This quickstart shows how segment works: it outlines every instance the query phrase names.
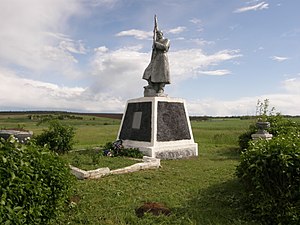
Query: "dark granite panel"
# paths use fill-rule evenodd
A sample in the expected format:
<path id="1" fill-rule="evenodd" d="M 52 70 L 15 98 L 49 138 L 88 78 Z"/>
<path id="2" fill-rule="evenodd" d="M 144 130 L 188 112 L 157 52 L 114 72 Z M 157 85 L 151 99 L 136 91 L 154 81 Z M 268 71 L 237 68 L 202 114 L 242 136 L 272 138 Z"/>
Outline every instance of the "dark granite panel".
<path id="1" fill-rule="evenodd" d="M 138 103 L 130 103 L 128 104 L 121 130 L 119 138 L 123 140 L 129 140 L 140 141 L 151 142 L 151 122 L 152 106 L 152 102 L 142 102 Z M 140 129 L 134 129 L 135 125 L 133 124 L 134 116 L 135 112 L 141 112 L 142 114 L 140 124 Z"/>
<path id="2" fill-rule="evenodd" d="M 173 102 L 158 102 L 157 131 L 157 141 L 171 141 L 191 139 L 191 135 L 189 129 L 187 119 L 185 112 L 184 105 L 183 103 Z"/>

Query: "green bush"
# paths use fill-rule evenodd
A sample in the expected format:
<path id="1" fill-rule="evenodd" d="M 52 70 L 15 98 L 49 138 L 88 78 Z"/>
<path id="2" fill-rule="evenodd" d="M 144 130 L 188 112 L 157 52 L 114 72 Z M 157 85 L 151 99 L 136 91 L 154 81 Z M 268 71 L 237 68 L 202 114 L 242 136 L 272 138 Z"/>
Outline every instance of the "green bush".
<path id="1" fill-rule="evenodd" d="M 271 140 L 262 140 L 255 142 L 250 142 L 249 148 L 241 154 L 241 162 L 237 169 L 237 175 L 245 188 L 247 195 L 247 201 L 252 213 L 265 223 L 268 224 L 300 224 L 300 131 L 279 135 Z"/>
<path id="2" fill-rule="evenodd" d="M 300 131 L 300 124 L 288 118 L 286 118 L 279 114 L 272 116 L 268 116 L 267 121 L 270 122 L 270 127 L 268 130 L 269 133 L 273 134 L 273 136 L 283 135 L 291 133 Z"/>
<path id="3" fill-rule="evenodd" d="M 62 208 L 65 204 L 71 189 L 73 178 L 67 166 L 56 154 L 43 147 L 38 147 L 32 142 L 26 145 L 22 145 L 18 143 L 13 139 L 6 141 L 2 139 L 0 143 L 0 224 L 10 225 L 11 224 L 15 225 L 24 224 L 46 224 L 52 219 L 56 218 Z"/>
<path id="4" fill-rule="evenodd" d="M 47 145 L 49 149 L 59 154 L 63 154 L 66 153 L 71 150 L 74 144 L 74 140 L 75 132 L 73 127 L 67 125 L 63 125 L 59 122 L 56 120 L 51 120 L 53 121 L 49 121 L 49 128 L 39 135 L 35 137 L 36 144 L 42 146 Z"/>

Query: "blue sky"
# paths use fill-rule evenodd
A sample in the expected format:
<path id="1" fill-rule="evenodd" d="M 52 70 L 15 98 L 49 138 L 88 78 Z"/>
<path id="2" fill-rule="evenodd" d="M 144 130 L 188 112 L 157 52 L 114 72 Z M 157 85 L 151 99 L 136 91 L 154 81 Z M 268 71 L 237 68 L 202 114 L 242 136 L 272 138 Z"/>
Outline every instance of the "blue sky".
<path id="1" fill-rule="evenodd" d="M 165 91 L 168 97 L 185 98 L 190 115 L 230 116 L 235 115 L 254 115 L 257 100 L 269 99 L 271 106 L 283 114 L 300 115 L 300 16 L 299 11 L 300 1 L 292 0 L 168 0 L 161 1 L 145 0 L 1 0 L 0 5 L 0 110 L 63 110 L 81 112 L 123 112 L 127 99 L 143 97 L 143 87 L 148 83 L 141 78 L 151 56 L 153 21 L 154 14 L 158 15 L 158 27 L 164 32 L 164 36 L 171 40 L 171 47 L 168 53 L 171 73 L 171 85 L 166 86 Z"/>

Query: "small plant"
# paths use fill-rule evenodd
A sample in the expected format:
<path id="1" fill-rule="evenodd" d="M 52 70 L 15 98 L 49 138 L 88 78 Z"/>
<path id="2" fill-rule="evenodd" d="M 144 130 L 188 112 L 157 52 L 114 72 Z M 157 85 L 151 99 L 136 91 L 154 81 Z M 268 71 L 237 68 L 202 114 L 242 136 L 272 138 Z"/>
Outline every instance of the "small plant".
<path id="1" fill-rule="evenodd" d="M 267 118 L 270 116 L 274 115 L 275 108 L 273 106 L 271 110 L 269 108 L 269 99 L 265 99 L 263 102 L 260 100 L 257 101 L 256 110 L 256 116 L 258 119 L 258 121 L 265 122 L 267 122 Z"/>
<path id="2" fill-rule="evenodd" d="M 74 142 L 74 140 L 75 132 L 73 127 L 65 125 L 62 125 L 59 121 L 55 120 L 51 120 L 50 122 L 49 120 L 49 126 L 48 130 L 43 130 L 45 131 L 41 134 L 35 137 L 36 144 L 42 146 L 46 145 L 50 148 L 49 149 L 59 154 L 63 154 L 66 153 L 72 149 Z"/>
<path id="3" fill-rule="evenodd" d="M 105 144 L 104 148 L 103 155 L 108 156 L 114 156 L 112 157 L 122 156 L 136 158 L 142 158 L 143 156 L 143 154 L 136 148 L 124 148 L 124 146 L 122 144 L 122 140 L 118 140 L 114 142 L 109 142 Z"/>
<path id="4" fill-rule="evenodd" d="M 64 207 L 69 196 L 73 181 L 74 180 L 70 173 L 68 166 L 54 153 L 43 147 L 37 146 L 31 142 L 26 145 L 21 145 L 12 138 L 7 141 L 0 140 L 0 197 L 0 224 L 46 224 L 51 220 L 56 218 Z"/>

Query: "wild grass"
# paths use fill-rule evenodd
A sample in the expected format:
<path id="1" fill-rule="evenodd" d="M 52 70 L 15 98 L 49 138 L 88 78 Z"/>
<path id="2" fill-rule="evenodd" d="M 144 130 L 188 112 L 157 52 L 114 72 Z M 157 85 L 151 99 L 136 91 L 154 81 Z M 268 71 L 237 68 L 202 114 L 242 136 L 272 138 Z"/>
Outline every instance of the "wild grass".
<path id="1" fill-rule="evenodd" d="M 113 157 L 103 156 L 102 151 L 103 150 L 96 149 L 89 149 L 85 150 L 82 150 L 69 152 L 69 153 L 61 156 L 67 163 L 84 170 L 93 170 L 99 168 L 107 167 L 112 170 L 129 166 L 134 164 L 138 162 L 137 161 L 129 158 L 123 157 Z"/>

